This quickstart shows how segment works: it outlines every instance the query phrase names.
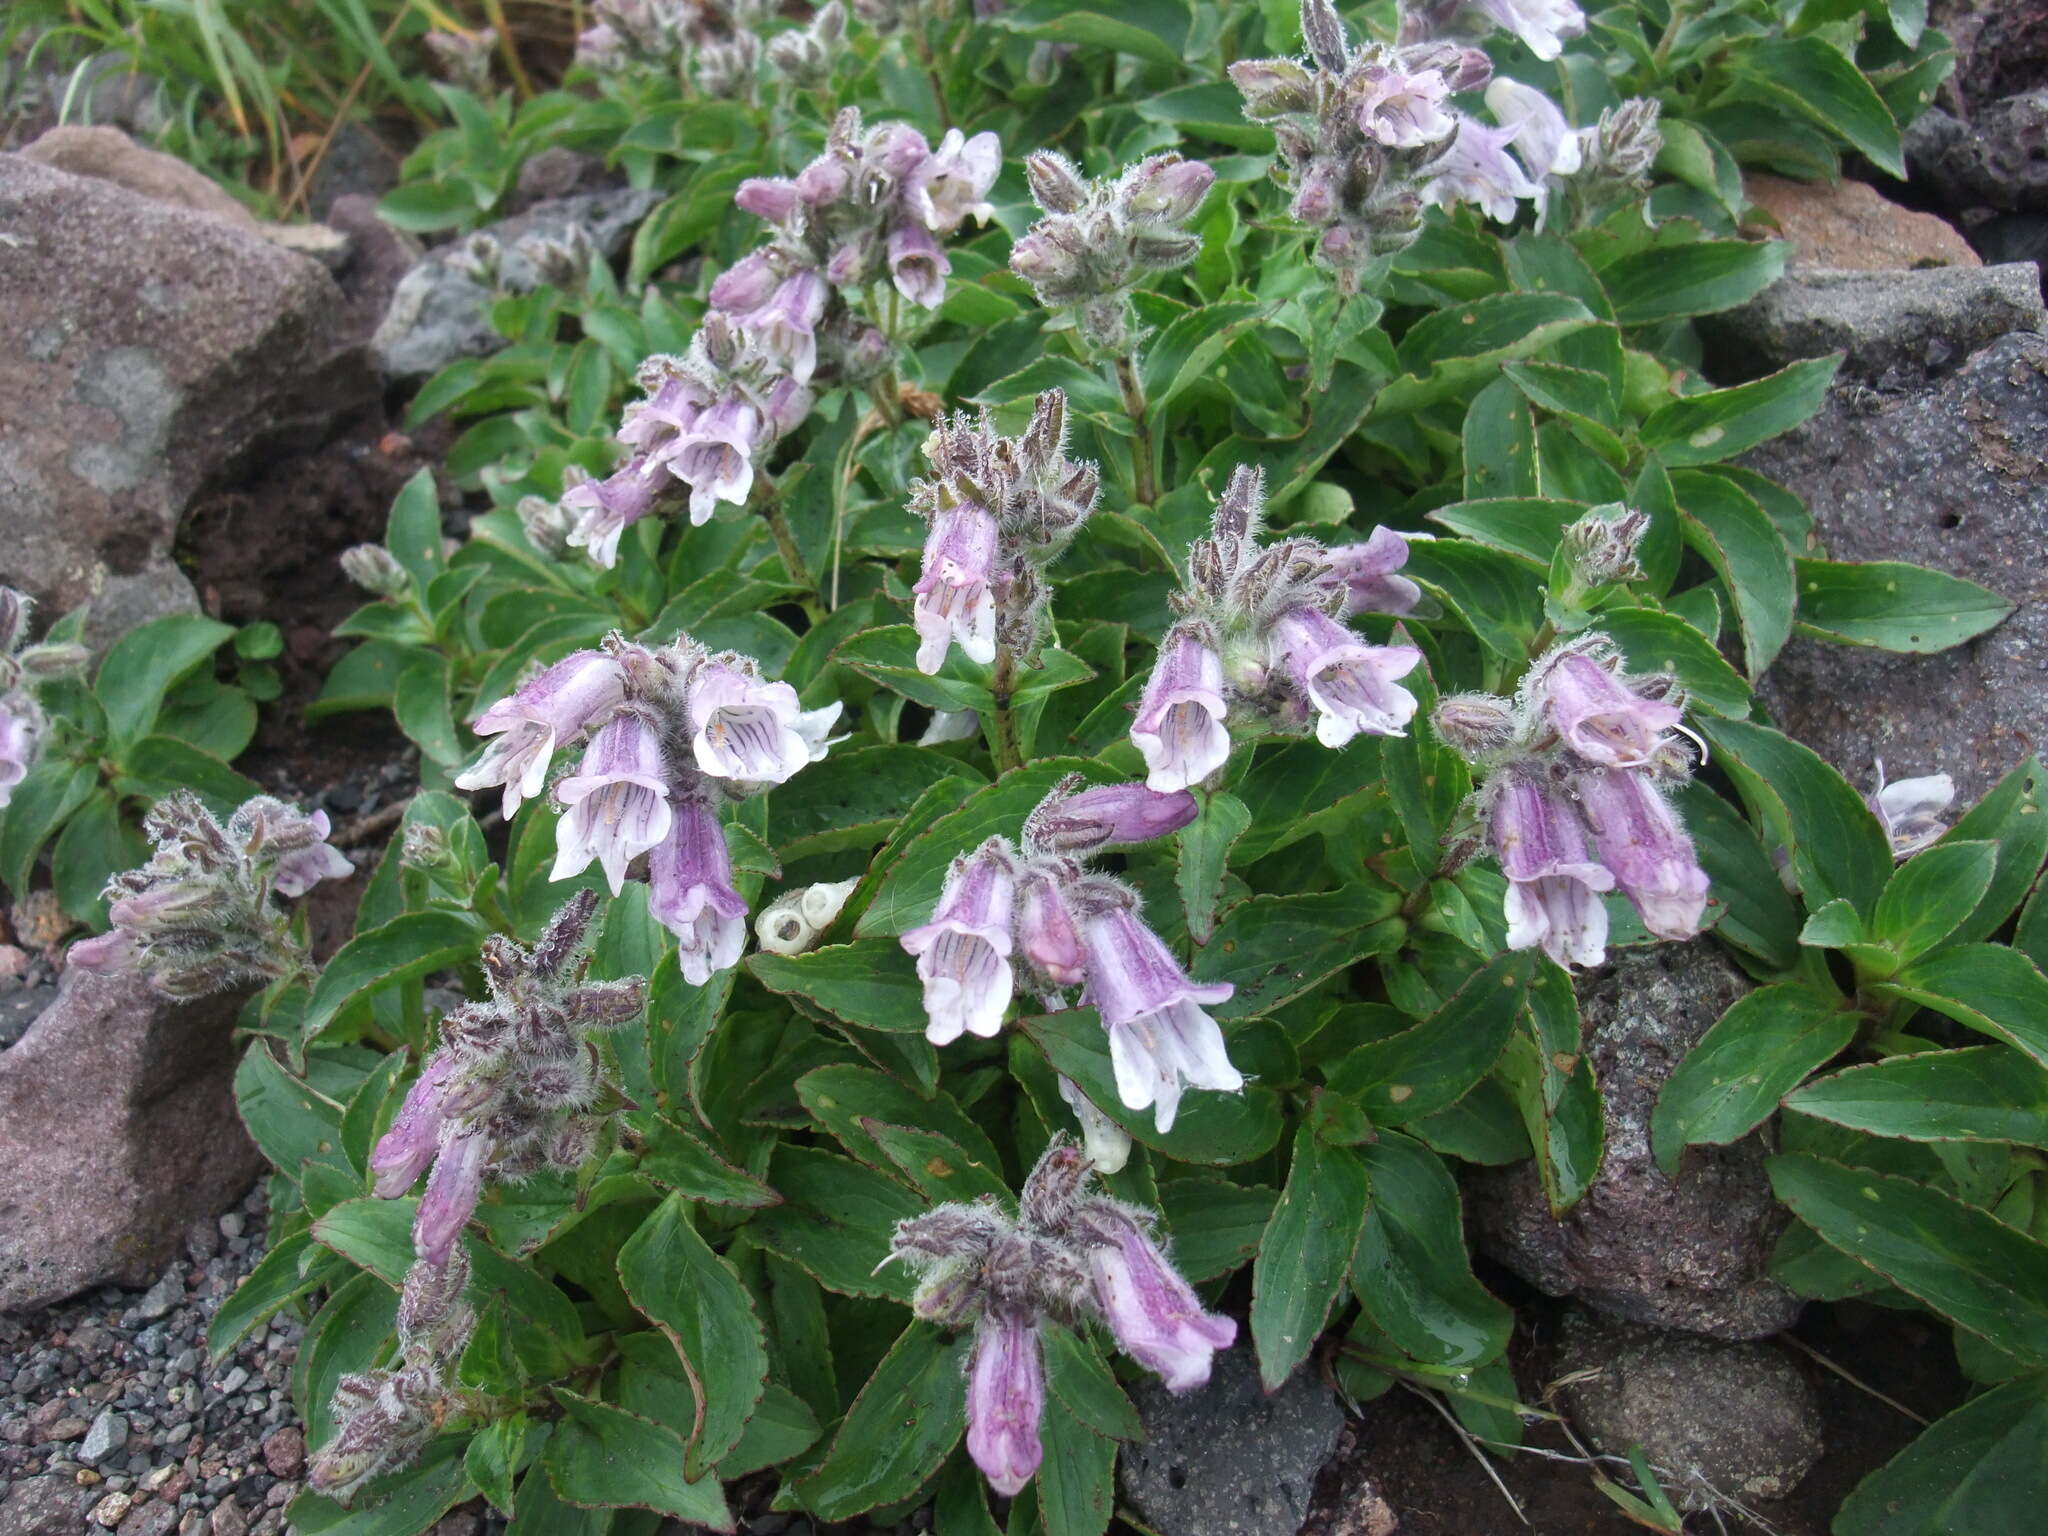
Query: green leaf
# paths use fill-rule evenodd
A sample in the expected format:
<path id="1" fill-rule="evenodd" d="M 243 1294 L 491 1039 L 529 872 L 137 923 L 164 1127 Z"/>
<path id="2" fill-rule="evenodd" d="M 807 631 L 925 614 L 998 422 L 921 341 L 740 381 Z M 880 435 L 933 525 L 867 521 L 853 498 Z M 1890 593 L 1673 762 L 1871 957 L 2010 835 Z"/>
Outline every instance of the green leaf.
<path id="1" fill-rule="evenodd" d="M 363 1003 L 375 992 L 474 959 L 487 928 L 471 914 L 435 909 L 405 913 L 348 941 L 327 964 L 313 990 L 303 1024 L 305 1041 L 313 1041 L 351 1005 Z"/>
<path id="2" fill-rule="evenodd" d="M 432 1527 L 447 1511 L 475 1496 L 477 1489 L 467 1474 L 462 1436 L 444 1435 L 431 1442 L 411 1466 L 370 1482 L 348 1509 L 324 1497 L 307 1492 L 291 1502 L 287 1510 L 288 1528 L 302 1536 L 413 1536 Z"/>
<path id="3" fill-rule="evenodd" d="M 805 1110 L 859 1159 L 886 1172 L 892 1161 L 860 1123 L 868 1118 L 899 1126 L 925 1126 L 942 1134 L 984 1167 L 1000 1169 L 1002 1162 L 985 1130 L 944 1092 L 923 1099 L 899 1080 L 873 1068 L 842 1063 L 811 1070 L 796 1082 L 796 1093 Z"/>
<path id="4" fill-rule="evenodd" d="M 288 1178 L 298 1181 L 303 1163 L 312 1158 L 348 1172 L 348 1164 L 341 1145 L 342 1108 L 288 1072 L 273 1056 L 269 1042 L 259 1038 L 251 1043 L 235 1073 L 236 1105 L 244 1126 L 269 1161 Z"/>
<path id="5" fill-rule="evenodd" d="M 423 598 L 435 578 L 447 569 L 439 501 L 432 468 L 423 468 L 410 478 L 394 500 L 387 521 L 385 548 L 412 577 L 415 592 Z"/>
<path id="6" fill-rule="evenodd" d="M 1183 51 L 1193 22 L 1185 0 L 1126 0 L 1111 10 L 1071 5 L 1065 0 L 1031 0 L 1025 5 L 1007 9 L 994 17 L 992 23 L 1040 41 L 1114 50 L 1177 69 L 1184 65 Z"/>
<path id="7" fill-rule="evenodd" d="M 89 798 L 100 780 L 93 766 L 53 757 L 40 761 L 14 789 L 8 806 L 0 812 L 0 883 L 16 894 L 28 890 L 30 876 L 40 849 Z"/>
<path id="8" fill-rule="evenodd" d="M 1474 501 L 1461 501 L 1430 511 L 1428 519 L 1489 547 L 1523 559 L 1547 573 L 1564 529 L 1586 514 L 1587 504 L 1578 501 L 1512 497 Z"/>
<path id="9" fill-rule="evenodd" d="M 1697 778 L 1679 790 L 1675 798 L 1710 883 L 1710 902 L 1720 906 L 1720 917 L 1713 930 L 1722 939 L 1780 971 L 1791 969 L 1799 960 L 1797 940 L 1800 916 L 1756 834 L 1733 806 Z"/>
<path id="10" fill-rule="evenodd" d="M 1278 1196 L 1271 1187 L 1238 1185 L 1207 1177 L 1179 1177 L 1162 1181 L 1159 1186 L 1159 1206 L 1172 1241 L 1172 1257 L 1185 1278 L 1196 1284 L 1230 1273 L 1256 1254 Z"/>
<path id="11" fill-rule="evenodd" d="M 262 792 L 260 786 L 228 767 L 221 759 L 172 736 L 151 734 L 134 743 L 121 757 L 121 792 L 161 800 L 181 788 L 193 790 L 214 814 L 224 820 L 240 803 Z"/>
<path id="12" fill-rule="evenodd" d="M 1552 1214 L 1560 1217 L 1579 1201 L 1598 1174 L 1605 1148 L 1606 1124 L 1600 1089 L 1583 1045 L 1583 1024 L 1571 975 L 1554 963 L 1541 964 L 1527 995 L 1521 1028 L 1511 1041 L 1499 1074 L 1518 1100 Z"/>
<path id="13" fill-rule="evenodd" d="M 761 1397 L 769 1370 L 765 1334 L 748 1292 L 729 1263 L 711 1250 L 688 1219 L 687 1200 L 679 1192 L 670 1194 L 620 1250 L 617 1263 L 620 1280 L 635 1306 L 659 1326 L 674 1346 L 695 1389 L 700 1411 L 687 1436 L 683 1475 L 692 1481 L 703 1478 L 738 1442 Z"/>
<path id="14" fill-rule="evenodd" d="M 2048 1374 L 2034 1373 L 1992 1389 L 1938 1420 L 1888 1463 L 1862 1480 L 1843 1505 L 1834 1528 L 1845 1536 L 2019 1536 L 2035 1526 L 2048 1499 Z"/>
<path id="15" fill-rule="evenodd" d="M 776 1203 L 778 1195 L 759 1180 L 726 1162 L 708 1147 L 698 1133 L 664 1116 L 651 1116 L 643 1125 L 644 1145 L 636 1171 L 645 1178 L 690 1200 L 740 1207 L 764 1207 Z"/>
<path id="16" fill-rule="evenodd" d="M 1686 544 L 1702 556 L 1721 579 L 1731 596 L 1743 636 L 1745 660 L 1752 681 L 1774 660 L 1791 633 L 1796 599 L 1793 564 L 1781 533 L 1762 508 L 1739 487 L 1717 476 L 1682 470 L 1671 476 L 1680 509 L 1680 529 Z"/>
<path id="17" fill-rule="evenodd" d="M 1034 400 L 1045 391 L 1057 388 L 1066 394 L 1071 408 L 1076 414 L 1118 416 L 1124 411 L 1121 394 L 1098 370 L 1065 356 L 1045 354 L 1034 359 L 1024 367 L 985 386 L 969 403 L 999 407 L 1026 400 Z"/>
<path id="18" fill-rule="evenodd" d="M 2037 1063 L 2048 1067 L 2048 978 L 2021 952 L 2001 945 L 1978 943 L 1952 947 L 1918 959 L 1877 990 L 1917 1003 L 2022 1050 Z"/>
<path id="19" fill-rule="evenodd" d="M 1511 1038 L 1534 965 L 1527 951 L 1502 955 L 1472 974 L 1438 1010 L 1408 1030 L 1356 1046 L 1326 1072 L 1331 1088 L 1362 1106 L 1375 1125 L 1396 1125 L 1437 1113 L 1459 1099 L 1493 1068 Z"/>
<path id="20" fill-rule="evenodd" d="M 1641 441 L 1669 467 L 1708 464 L 1733 457 L 1800 424 L 1818 411 L 1841 360 L 1834 356 L 1797 362 L 1769 376 L 1746 384 L 1684 397 L 1659 407 L 1642 426 Z"/>
<path id="21" fill-rule="evenodd" d="M 401 673 L 395 688 L 394 711 L 400 727 L 430 761 L 445 769 L 454 769 L 464 764 L 471 755 L 455 722 L 449 688 L 448 660 L 435 654 L 414 662 Z"/>
<path id="22" fill-rule="evenodd" d="M 1847 898 L 1861 916 L 1870 917 L 1895 865 L 1890 843 L 1863 799 L 1838 772 L 1803 745 L 1766 726 L 1746 722 L 1701 719 L 1698 724 L 1724 768 L 1728 768 L 1775 841 L 1782 839 L 1809 907 L 1817 908 L 1836 898 Z"/>
<path id="23" fill-rule="evenodd" d="M 1976 583 L 1957 576 L 1902 562 L 1856 563 L 1803 559 L 1795 561 L 1800 629 L 1835 642 L 1920 654 L 1943 651 L 1992 629 L 2013 612 L 2014 604 Z"/>
<path id="24" fill-rule="evenodd" d="M 1527 399 L 1511 380 L 1502 377 L 1476 393 L 1466 413 L 1462 436 L 1464 464 L 1464 495 L 1468 501 L 1498 498 L 1529 498 L 1541 495 L 1534 413 Z"/>
<path id="25" fill-rule="evenodd" d="M 1617 322 L 1625 326 L 1656 324 L 1731 309 L 1763 291 L 1782 275 L 1792 247 L 1787 241 L 1703 240 L 1683 245 L 1652 248 L 1629 254 L 1603 268 L 1599 276 L 1613 305 Z"/>
<path id="26" fill-rule="evenodd" d="M 1749 715 L 1753 700 L 1748 685 L 1708 638 L 1677 614 L 1640 607 L 1604 609 L 1596 615 L 1595 628 L 1620 646 L 1631 672 L 1665 672 L 1677 678 L 1693 704 L 1715 714 L 1739 719 Z"/>
<path id="27" fill-rule="evenodd" d="M 1308 1355 L 1342 1292 L 1366 1220 L 1369 1190 L 1366 1174 L 1358 1154 L 1349 1148 L 1324 1145 L 1305 1123 L 1296 1134 L 1288 1179 L 1267 1226 L 1254 1263 L 1250 1328 L 1265 1391 L 1276 1391 Z"/>
<path id="28" fill-rule="evenodd" d="M 1141 1419 L 1092 1341 L 1057 1323 L 1048 1321 L 1040 1329 L 1048 1387 L 1074 1416 L 1096 1434 L 1113 1439 L 1142 1440 L 1146 1434 Z"/>
<path id="29" fill-rule="evenodd" d="M 1041 1421 L 1044 1458 L 1034 1486 L 1045 1536 L 1102 1536 L 1109 1526 L 1114 1504 L 1114 1472 L 1117 1450 L 1115 1442 L 1102 1436 L 1080 1420 L 1056 1394 L 1046 1401 Z"/>
<path id="30" fill-rule="evenodd" d="M 198 615 L 170 615 L 145 623 L 117 641 L 99 668 L 93 691 L 105 713 L 108 740 L 117 755 L 151 729 L 167 691 L 180 679 L 196 669 L 235 633 L 233 627 Z"/>
<path id="31" fill-rule="evenodd" d="M 1435 1153 L 1402 1133 L 1387 1132 L 1357 1150 L 1372 1190 L 1371 1206 L 1352 1266 L 1352 1287 L 1366 1313 L 1400 1348 L 1415 1359 L 1441 1366 L 1475 1367 L 1499 1356 L 1512 1326 L 1512 1313 L 1474 1279 L 1463 1241 L 1463 1222 L 1456 1184 Z"/>
<path id="32" fill-rule="evenodd" d="M 1407 374 L 1388 383 L 1371 399 L 1370 420 L 1387 422 L 1459 395 L 1473 386 L 1491 380 L 1503 363 L 1534 356 L 1573 334 L 1599 323 L 1582 302 L 1563 294 L 1496 294 L 1430 313 L 1410 328 L 1400 344 L 1399 359 Z"/>
<path id="33" fill-rule="evenodd" d="M 1146 340 L 1143 355 L 1143 385 L 1149 414 L 1157 421 L 1166 406 L 1210 371 L 1234 338 L 1256 325 L 1267 312 L 1267 306 L 1246 302 L 1226 302 L 1199 306 L 1180 315 Z"/>
<path id="34" fill-rule="evenodd" d="M 675 1432 L 621 1408 L 557 1387 L 553 1395 L 565 1414 L 555 1425 L 544 1452 L 543 1463 L 557 1494 L 568 1503 L 588 1507 L 634 1507 L 647 1509 L 720 1532 L 732 1532 L 735 1524 L 716 1476 L 706 1476 L 692 1483 L 684 1478 L 684 1444 Z"/>
<path id="35" fill-rule="evenodd" d="M 1951 828 L 1944 841 L 1994 840 L 1999 850 L 1991 885 L 1975 909 L 1949 937 L 1948 942 L 1959 943 L 1983 939 L 1999 929 L 2021 901 L 2048 857 L 2048 808 L 2042 804 L 2043 768 L 2038 758 L 2030 758 L 2012 770 Z M 2048 956 L 2036 953 L 2036 962 Z"/>
<path id="36" fill-rule="evenodd" d="M 297 1232 L 279 1240 L 223 1303 L 207 1326 L 207 1345 L 210 1359 L 217 1362 L 231 1353 L 237 1344 L 284 1307 L 315 1290 L 336 1282 L 328 1266 L 334 1263 L 325 1250 L 316 1247 L 309 1233 Z"/>
<path id="37" fill-rule="evenodd" d="M 1091 1008 L 1023 1018 L 1017 1025 L 1026 1040 L 1043 1054 L 1057 1072 L 1074 1080 L 1088 1100 L 1139 1141 L 1179 1161 L 1213 1165 L 1247 1162 L 1271 1150 L 1281 1133 L 1281 1113 L 1276 1092 L 1253 1083 L 1236 1095 L 1196 1088 L 1186 1093 L 1170 1132 L 1158 1131 L 1153 1110 L 1125 1108 L 1117 1089 L 1105 1031 Z"/>
<path id="38" fill-rule="evenodd" d="M 1871 926 L 1873 937 L 1892 946 L 1908 962 L 1939 944 L 1976 909 L 1991 885 L 1998 861 L 1997 843 L 1946 841 L 1920 852 L 1898 867 L 1879 901 Z"/>
<path id="39" fill-rule="evenodd" d="M 1231 982 L 1237 990 L 1231 998 L 1209 1010 L 1216 1019 L 1230 1021 L 1258 1017 L 1271 1012 L 1358 960 L 1390 950 L 1400 941 L 1399 894 L 1386 886 L 1352 886 L 1334 892 L 1256 896 L 1230 907 L 1192 964 L 1191 973 L 1201 983 Z"/>
<path id="40" fill-rule="evenodd" d="M 2048 1248 L 1986 1212 L 1915 1181 L 1799 1154 L 1778 1154 L 1765 1165 L 1779 1199 L 1829 1243 L 1954 1322 L 2008 1352 L 2032 1361 L 2048 1360 Z"/>
<path id="41" fill-rule="evenodd" d="M 1236 796 L 1223 792 L 1196 791 L 1202 807 L 1198 819 L 1178 833 L 1177 885 L 1190 936 L 1197 945 L 1206 945 L 1215 932 L 1217 906 L 1221 899 L 1231 848 L 1250 825 L 1251 813 Z"/>
<path id="42" fill-rule="evenodd" d="M 823 1287 L 843 1295 L 908 1300 L 914 1287 L 898 1264 L 886 1264 L 895 1223 L 924 1212 L 927 1203 L 895 1179 L 853 1161 L 818 1149 L 781 1144 L 774 1149 L 767 1180 L 783 1197 L 782 1204 L 754 1215 L 746 1230 L 760 1246 L 805 1270 Z"/>
<path id="43" fill-rule="evenodd" d="M 1657 1161 L 1668 1177 L 1677 1176 L 1684 1146 L 1700 1143 L 1728 1144 L 1741 1138 L 1770 1115 L 1782 1097 L 1846 1047 L 1856 1034 L 1857 1015 L 1799 983 L 1782 983 L 1754 990 L 1736 1001 L 1696 1044 L 1665 1083 L 1652 1116 L 1651 1131 Z"/>
<path id="44" fill-rule="evenodd" d="M 965 1426 L 965 1367 L 973 1334 L 966 1331 L 948 1340 L 929 1324 L 913 1321 L 892 1346 L 852 1404 L 818 1470 L 796 1487 L 803 1504 L 822 1519 L 838 1523 L 881 1505 L 897 1503 L 916 1493 L 936 1472 L 959 1439 Z"/>
<path id="45" fill-rule="evenodd" d="M 411 1233 L 418 1201 L 409 1195 L 389 1200 L 367 1197 L 338 1204 L 314 1222 L 311 1232 L 314 1239 L 394 1288 L 401 1285 L 415 1258 Z"/>
<path id="46" fill-rule="evenodd" d="M 465 1453 L 465 1466 L 471 1479 L 491 1505 L 501 1513 L 510 1514 L 517 1503 L 513 1480 L 526 1453 L 525 1446 L 532 1423 L 523 1409 L 483 1425 L 469 1443 Z"/>
<path id="47" fill-rule="evenodd" d="M 1818 35 L 1758 39 L 1734 54 L 1734 71 L 1768 99 L 1840 137 L 1893 177 L 1904 180 L 1906 172 L 1899 126 L 1882 99 L 1852 59 Z"/>
<path id="48" fill-rule="evenodd" d="M 61 829 L 51 853 L 52 884 L 64 913 L 93 927 L 103 929 L 107 922 L 107 903 L 102 893 L 112 875 L 142 865 L 147 857 L 147 847 L 140 836 L 125 823 L 114 795 L 104 788 L 90 793 Z"/>
<path id="49" fill-rule="evenodd" d="M 450 182 L 411 182 L 391 190 L 377 204 L 377 216 L 394 227 L 412 233 L 427 233 L 457 228 L 477 217 L 479 211 L 477 198 L 468 186 Z"/>
<path id="50" fill-rule="evenodd" d="M 927 1024 L 922 991 L 914 960 L 895 939 L 864 939 L 789 956 L 758 952 L 747 959 L 746 968 L 771 992 L 807 1001 L 836 1018 L 859 1027 L 898 1033 L 921 1033 Z"/>
<path id="51" fill-rule="evenodd" d="M 1811 1082 L 1786 1097 L 1784 1108 L 1870 1134 L 1919 1141 L 1997 1141 L 2029 1146 L 2048 1146 L 2048 1073 L 2025 1055 L 2000 1044 L 1888 1057 L 1880 1062 L 1852 1067 Z"/>
<path id="52" fill-rule="evenodd" d="M 773 792 L 771 821 L 777 852 L 786 860 L 873 846 L 885 840 L 894 826 L 933 785 L 974 771 L 954 757 L 924 747 L 890 744 L 832 754 L 830 770 L 800 774 Z"/>

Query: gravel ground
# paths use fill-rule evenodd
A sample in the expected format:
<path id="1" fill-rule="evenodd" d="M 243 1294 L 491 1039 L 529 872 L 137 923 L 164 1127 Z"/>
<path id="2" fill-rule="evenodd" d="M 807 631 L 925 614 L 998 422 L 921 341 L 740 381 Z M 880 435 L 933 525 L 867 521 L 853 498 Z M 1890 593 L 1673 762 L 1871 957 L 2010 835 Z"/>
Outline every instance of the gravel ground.
<path id="1" fill-rule="evenodd" d="M 144 1293 L 105 1288 L 42 1313 L 0 1317 L 0 1525 L 0 1536 L 43 1536 L 108 1529 L 121 1536 L 270 1535 L 285 1530 L 285 1507 L 301 1488 L 305 1442 L 289 1399 L 289 1380 L 302 1328 L 282 1316 L 214 1368 L 206 1360 L 207 1321 L 264 1253 L 268 1202 L 261 1182 L 237 1209 L 188 1231 L 185 1253 Z"/>

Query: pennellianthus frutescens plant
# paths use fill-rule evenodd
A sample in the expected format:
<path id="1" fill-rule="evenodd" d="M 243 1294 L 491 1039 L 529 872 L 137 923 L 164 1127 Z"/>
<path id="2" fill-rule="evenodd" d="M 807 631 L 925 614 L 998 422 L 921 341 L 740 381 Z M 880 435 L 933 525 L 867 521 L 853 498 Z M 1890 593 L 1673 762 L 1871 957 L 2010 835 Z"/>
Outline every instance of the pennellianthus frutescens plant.
<path id="1" fill-rule="evenodd" d="M 213 1324 L 220 1353 L 281 1306 L 312 1307 L 295 1388 L 315 1458 L 297 1529 L 411 1533 L 479 1493 L 530 1531 L 635 1531 L 660 1514 L 721 1530 L 766 1506 L 836 1523 L 936 1501 L 939 1521 L 988 1527 L 986 1480 L 1014 1532 L 1100 1536 L 1119 1443 L 1141 1433 L 1127 1380 L 1191 1391 L 1236 1353 L 1271 1387 L 1319 1370 L 1362 1405 L 1398 1380 L 1436 1393 L 1490 1445 L 1518 1440 L 1507 1309 L 1470 1270 L 1455 1170 L 1534 1158 L 1552 1211 L 1570 1210 L 1600 1167 L 1603 1121 L 1571 979 L 1623 947 L 1723 945 L 1755 981 L 1664 1088 L 1652 1132 L 1667 1168 L 1779 1116 L 1770 1176 L 1792 1214 L 1775 1273 L 1816 1298 L 1868 1292 L 1957 1321 L 1963 1366 L 1985 1389 L 1851 1497 L 1841 1532 L 1949 1531 L 2036 1497 L 2007 1456 L 2048 1408 L 2045 905 L 2030 893 L 2048 848 L 2036 762 L 1960 813 L 1916 764 L 1830 766 L 1770 725 L 1751 689 L 1791 636 L 1926 652 L 1982 634 L 2009 606 L 1972 583 L 1903 565 L 1831 561 L 1797 498 L 1734 460 L 1819 407 L 1834 359 L 1716 388 L 1699 378 L 1691 318 L 1754 295 L 1783 269 L 1784 247 L 1742 238 L 1738 160 L 1821 174 L 1849 147 L 1883 166 L 1947 57 L 1909 8 L 1633 0 L 1588 19 L 1568 0 L 1412 5 L 1380 36 L 1309 0 L 1295 25 L 1273 7 L 858 6 L 807 20 L 620 0 L 583 40 L 622 163 L 672 192 L 627 275 L 504 301 L 531 344 L 432 381 L 421 399 L 475 417 L 450 466 L 490 503 L 451 549 L 428 480 L 399 497 L 322 710 L 389 708 L 420 747 L 426 784 L 365 884 L 353 938 L 320 965 L 294 959 L 248 1004 L 243 1118 L 275 1161 L 273 1250 Z M 128 881 L 100 952 L 150 954 L 151 895 Z"/>

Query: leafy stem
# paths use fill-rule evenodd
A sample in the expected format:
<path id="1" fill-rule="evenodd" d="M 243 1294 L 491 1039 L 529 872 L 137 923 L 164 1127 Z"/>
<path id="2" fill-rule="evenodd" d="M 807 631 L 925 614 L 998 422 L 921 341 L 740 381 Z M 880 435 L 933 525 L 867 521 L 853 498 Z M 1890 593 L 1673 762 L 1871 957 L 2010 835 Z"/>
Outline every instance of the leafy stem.
<path id="1" fill-rule="evenodd" d="M 992 702 L 991 746 L 998 775 L 1024 765 L 1013 708 L 1015 684 L 1016 656 L 1012 648 L 1005 644 L 998 647 L 991 685 Z"/>
<path id="2" fill-rule="evenodd" d="M 1133 491 L 1136 502 L 1148 506 L 1154 504 L 1157 495 L 1147 403 L 1134 358 L 1127 353 L 1116 358 L 1115 370 L 1125 410 L 1135 430 L 1133 453 Z"/>

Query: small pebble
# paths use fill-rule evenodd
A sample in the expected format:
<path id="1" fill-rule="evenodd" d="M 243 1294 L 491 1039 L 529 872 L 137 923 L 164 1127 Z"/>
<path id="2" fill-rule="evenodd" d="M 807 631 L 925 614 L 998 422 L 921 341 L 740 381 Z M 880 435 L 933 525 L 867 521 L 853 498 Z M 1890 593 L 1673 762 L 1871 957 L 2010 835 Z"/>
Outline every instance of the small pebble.
<path id="1" fill-rule="evenodd" d="M 305 1465 L 306 1447 L 303 1431 L 295 1426 L 288 1426 L 274 1431 L 263 1441 L 262 1452 L 264 1463 L 279 1478 L 296 1478 Z"/>
<path id="2" fill-rule="evenodd" d="M 63 1443 L 79 1439 L 88 1433 L 90 1426 L 87 1420 L 76 1417 L 63 1417 L 49 1425 L 43 1432 L 43 1438 L 46 1443 Z"/>
<path id="3" fill-rule="evenodd" d="M 100 1526 L 111 1529 L 119 1525 L 128 1514 L 132 1505 L 132 1498 L 127 1493 L 115 1492 L 107 1495 L 95 1504 L 90 1514 L 90 1519 Z"/>
<path id="4" fill-rule="evenodd" d="M 239 1211 L 231 1211 L 222 1215 L 218 1221 L 218 1229 L 224 1237 L 231 1238 L 240 1237 L 244 1232 L 245 1220 Z"/>
<path id="5" fill-rule="evenodd" d="M 92 1465 L 103 1463 L 126 1445 L 129 1432 L 128 1421 L 109 1407 L 103 1410 L 94 1420 L 78 1451 L 80 1460 Z"/>

